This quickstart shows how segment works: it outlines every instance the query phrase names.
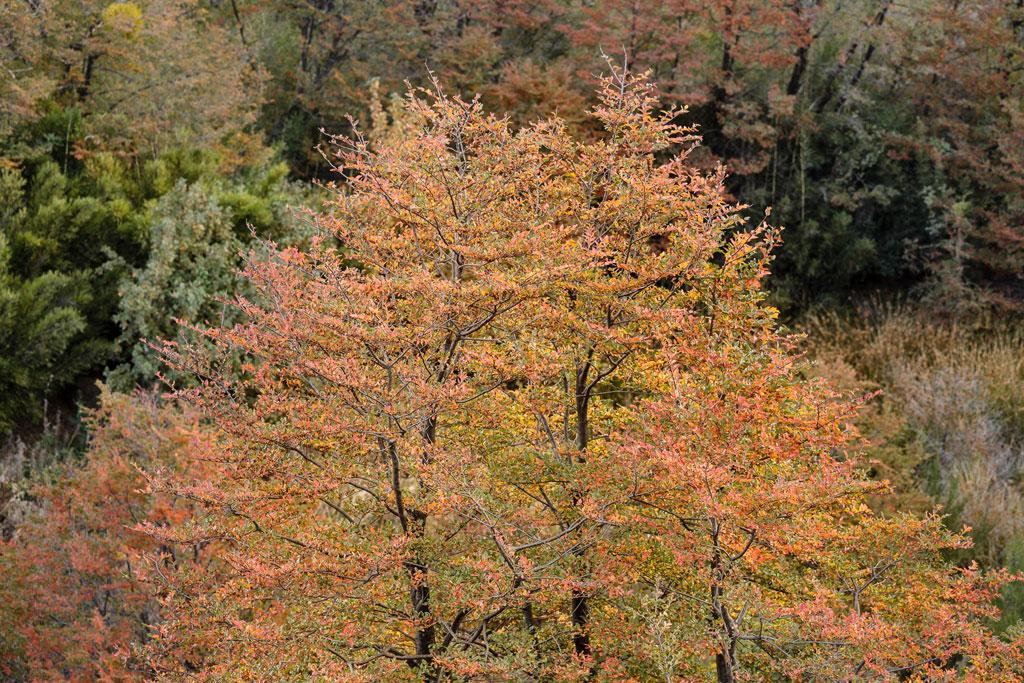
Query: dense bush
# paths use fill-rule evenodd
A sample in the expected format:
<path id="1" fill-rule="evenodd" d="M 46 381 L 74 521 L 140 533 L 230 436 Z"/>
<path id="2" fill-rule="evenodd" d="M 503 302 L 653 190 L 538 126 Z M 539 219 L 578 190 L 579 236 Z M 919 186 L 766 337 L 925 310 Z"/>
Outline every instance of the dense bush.
<path id="1" fill-rule="evenodd" d="M 222 182 L 189 184 L 183 178 L 168 192 L 155 201 L 149 212 L 149 253 L 145 265 L 132 271 L 121 283 L 118 309 L 114 317 L 122 331 L 118 341 L 128 355 L 126 362 L 109 373 L 108 378 L 115 387 L 127 388 L 136 384 L 148 384 L 160 373 L 169 381 L 177 376 L 156 361 L 148 345 L 156 340 L 193 338 L 181 322 L 231 324 L 239 319 L 233 308 L 224 306 L 223 302 L 241 291 L 241 283 L 236 273 L 246 250 L 258 247 L 250 244 L 252 235 L 289 244 L 301 241 L 305 234 L 298 217 L 300 194 L 284 182 L 284 167 L 276 166 L 264 175 L 226 185 Z"/>
<path id="2" fill-rule="evenodd" d="M 288 182 L 286 168 L 281 164 L 223 172 L 219 155 L 211 151 L 170 149 L 151 161 L 126 160 L 106 152 L 77 159 L 46 147 L 45 126 L 35 131 L 34 151 L 15 168 L 0 169 L 0 347 L 5 350 L 0 368 L 0 428 L 7 430 L 19 423 L 32 424 L 47 397 L 74 400 L 76 382 L 88 384 L 108 366 L 112 367 L 122 386 L 153 382 L 156 367 L 147 361 L 141 339 L 174 336 L 174 318 L 202 320 L 217 313 L 216 296 L 230 296 L 236 264 L 254 235 L 289 242 L 301 239 L 302 230 L 297 212 L 307 194 Z M 77 121 L 73 111 L 53 120 Z"/>

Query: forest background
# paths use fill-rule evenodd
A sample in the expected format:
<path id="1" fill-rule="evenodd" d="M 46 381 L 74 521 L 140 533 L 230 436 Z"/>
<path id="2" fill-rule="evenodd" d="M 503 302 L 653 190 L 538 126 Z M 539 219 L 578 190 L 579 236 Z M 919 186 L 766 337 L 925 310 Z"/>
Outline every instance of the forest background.
<path id="1" fill-rule="evenodd" d="M 176 377 L 146 340 L 190 338 L 177 321 L 232 323 L 237 312 L 222 303 L 246 287 L 238 273 L 245 251 L 265 249 L 265 241 L 304 249 L 316 231 L 323 200 L 342 184 L 320 150 L 330 136 L 386 116 L 392 97 L 435 76 L 448 92 L 478 97 L 486 109 L 510 114 L 514 125 L 557 114 L 580 136 L 597 135 L 586 113 L 609 59 L 650 74 L 663 107 L 681 106 L 678 123 L 695 126 L 703 141 L 688 160 L 704 170 L 725 166 L 728 191 L 751 221 L 785 227 L 768 284 L 786 327 L 805 335 L 806 374 L 825 377 L 851 395 L 873 396 L 857 419 L 872 477 L 890 482 L 891 492 L 874 501 L 880 510 L 926 511 L 941 505 L 950 529 L 968 526 L 975 545 L 952 559 L 1024 571 L 1024 24 L 1024 0 L 668 0 L 656 3 L 633 0 L 158 0 L 130 2 L 3 0 L 0 10 L 0 523 L 5 543 L 14 541 L 44 503 L 39 485 L 62 487 L 93 441 L 97 418 L 132 391 L 158 391 Z M 1024 618 L 1024 589 L 1005 588 L 1001 630 Z"/>

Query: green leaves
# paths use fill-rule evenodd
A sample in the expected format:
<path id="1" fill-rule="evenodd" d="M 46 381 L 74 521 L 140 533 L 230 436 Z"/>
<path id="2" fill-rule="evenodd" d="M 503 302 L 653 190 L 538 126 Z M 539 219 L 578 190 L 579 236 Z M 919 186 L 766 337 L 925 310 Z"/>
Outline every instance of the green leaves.
<path id="1" fill-rule="evenodd" d="M 3 240 L 4 335 L 7 351 L 3 359 L 9 398 L 0 410 L 0 431 L 20 423 L 31 424 L 46 397 L 65 396 L 74 401 L 73 383 L 99 375 L 107 365 L 115 365 L 110 378 L 121 389 L 153 382 L 157 368 L 142 340 L 180 337 L 176 320 L 222 323 L 235 319 L 224 315 L 218 298 L 234 296 L 238 283 L 235 271 L 254 234 L 286 244 L 301 243 L 306 232 L 292 208 L 304 204 L 310 194 L 288 181 L 284 164 L 272 164 L 264 168 L 243 168 L 227 176 L 220 171 L 219 156 L 208 149 L 173 149 L 148 162 L 130 162 L 111 154 L 97 154 L 61 166 L 55 156 L 32 157 L 19 169 L 0 169 L 0 236 Z"/>
<path id="2" fill-rule="evenodd" d="M 9 267 L 10 253 L 4 236 L 0 233 L 0 431 L 8 430 L 19 420 L 39 415 L 46 391 L 72 379 L 83 364 L 88 364 L 87 355 L 74 357 L 67 363 L 69 350 L 84 351 L 73 347 L 73 340 L 86 328 L 86 322 L 78 307 L 80 300 L 76 296 L 75 278 L 52 271 L 22 282 L 12 275 Z"/>
<path id="3" fill-rule="evenodd" d="M 147 340 L 193 338 L 188 330 L 177 325 L 176 320 L 230 324 L 234 317 L 226 313 L 218 299 L 232 295 L 238 288 L 236 272 L 243 244 L 232 232 L 231 216 L 204 187 L 179 180 L 175 188 L 159 199 L 150 213 L 150 249 L 147 263 L 120 283 L 121 295 L 115 319 L 122 327 L 119 343 L 126 346 L 130 357 L 127 363 L 113 372 L 115 384 L 129 389 L 133 384 L 151 382 L 160 367 L 147 345 Z"/>

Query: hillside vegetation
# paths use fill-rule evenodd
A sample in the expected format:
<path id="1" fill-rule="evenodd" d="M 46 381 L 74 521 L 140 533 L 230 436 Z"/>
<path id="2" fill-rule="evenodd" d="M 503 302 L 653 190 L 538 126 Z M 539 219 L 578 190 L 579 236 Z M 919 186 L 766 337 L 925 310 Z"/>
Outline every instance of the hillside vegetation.
<path id="1" fill-rule="evenodd" d="M 1021 680 L 1024 662 L 1024 382 L 1024 3 L 1019 0 L 375 0 L 80 0 L 7 0 L 0 4 L 0 612 L 0 678 L 15 680 L 675 681 L 680 680 Z"/>

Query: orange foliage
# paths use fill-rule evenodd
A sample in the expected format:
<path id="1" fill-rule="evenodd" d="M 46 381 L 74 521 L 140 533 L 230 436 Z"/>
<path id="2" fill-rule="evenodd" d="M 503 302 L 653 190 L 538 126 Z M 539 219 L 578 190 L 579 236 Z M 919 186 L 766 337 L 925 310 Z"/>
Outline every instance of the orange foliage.
<path id="1" fill-rule="evenodd" d="M 986 666 L 1013 681 L 1013 660 L 985 629 L 993 597 L 1008 576 L 949 569 L 940 554 L 966 541 L 943 530 L 938 518 L 878 517 L 863 502 L 871 488 L 840 454 L 848 440 L 847 407 L 822 385 L 803 380 L 761 288 L 775 238 L 762 228 L 747 230 L 724 194 L 722 172 L 701 173 L 686 162 L 695 136 L 673 123 L 676 111 L 658 114 L 648 80 L 615 71 L 602 85 L 593 115 L 600 138 L 581 142 L 556 118 L 520 130 L 441 90 L 413 94 L 384 127 L 377 107 L 371 138 L 336 139 L 334 160 L 349 182 L 320 220 L 326 231 L 308 254 L 288 248 L 251 261 L 245 271 L 257 294 L 237 302 L 248 321 L 229 329 L 201 329 L 215 355 L 165 344 L 165 359 L 202 380 L 181 394 L 217 426 L 218 439 L 192 451 L 212 472 L 201 480 L 156 473 L 152 488 L 197 502 L 205 514 L 175 528 L 143 527 L 160 542 L 223 542 L 217 570 L 163 575 L 169 598 L 150 663 L 165 675 L 203 678 L 373 680 L 607 680 L 797 678 L 936 677 L 956 666 Z"/>
<path id="2" fill-rule="evenodd" d="M 143 562 L 156 562 L 165 572 L 206 555 L 204 551 L 187 552 L 161 544 L 129 528 L 144 521 L 160 526 L 179 525 L 191 512 L 181 499 L 147 493 L 139 466 L 184 471 L 187 454 L 205 440 L 194 415 L 160 403 L 154 395 L 121 395 L 104 392 L 101 407 L 87 417 L 92 436 L 84 462 L 71 464 L 34 491 L 40 508 L 2 548 L 0 559 L 4 577 L 0 591 L 0 615 L 6 635 L 0 642 L 5 651 L 0 666 L 4 676 L 12 679 L 93 681 L 142 679 L 146 670 L 132 649 L 149 638 L 151 626 L 159 620 L 159 591 L 140 580 L 138 572 Z"/>

